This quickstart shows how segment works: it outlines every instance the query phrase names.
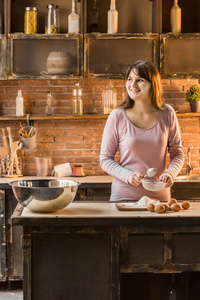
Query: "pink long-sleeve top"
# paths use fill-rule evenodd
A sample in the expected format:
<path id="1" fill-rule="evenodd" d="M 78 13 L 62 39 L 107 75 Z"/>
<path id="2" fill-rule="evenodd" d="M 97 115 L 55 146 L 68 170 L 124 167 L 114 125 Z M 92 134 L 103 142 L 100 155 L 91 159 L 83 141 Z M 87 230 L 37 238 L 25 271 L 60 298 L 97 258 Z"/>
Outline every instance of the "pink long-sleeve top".
<path id="1" fill-rule="evenodd" d="M 137 127 L 132 124 L 127 115 L 125 109 L 117 108 L 112 111 L 107 120 L 104 130 L 101 147 L 100 162 L 102 169 L 114 178 L 111 189 L 110 201 L 133 200 L 138 200 L 143 196 L 145 196 L 162 201 L 167 201 L 171 198 L 170 188 L 165 188 L 161 191 L 153 192 L 147 190 L 143 188 L 142 183 L 138 187 L 128 184 L 128 179 L 132 172 L 137 171 L 145 175 L 149 168 L 157 168 L 158 171 L 155 179 L 159 180 L 159 176 L 165 172 L 170 173 L 175 180 L 183 165 L 184 158 L 180 131 L 178 121 L 174 110 L 171 106 L 166 104 L 163 110 L 160 110 L 158 120 L 153 127 L 146 129 L 142 129 Z M 120 159 L 118 163 L 114 160 L 114 158 L 118 148 L 119 149 Z M 168 150 L 170 157 L 170 162 L 168 168 L 166 168 L 166 156 Z"/>

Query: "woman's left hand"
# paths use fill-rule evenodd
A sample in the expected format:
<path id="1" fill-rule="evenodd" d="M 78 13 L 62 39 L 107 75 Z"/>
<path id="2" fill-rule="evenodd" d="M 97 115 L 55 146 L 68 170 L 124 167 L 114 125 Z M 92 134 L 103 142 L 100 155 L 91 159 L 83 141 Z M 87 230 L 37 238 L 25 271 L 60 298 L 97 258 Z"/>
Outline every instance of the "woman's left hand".
<path id="1" fill-rule="evenodd" d="M 169 173 L 166 173 L 162 174 L 159 178 L 159 180 L 165 182 L 166 183 L 165 188 L 170 187 L 172 186 L 174 182 L 172 177 Z"/>

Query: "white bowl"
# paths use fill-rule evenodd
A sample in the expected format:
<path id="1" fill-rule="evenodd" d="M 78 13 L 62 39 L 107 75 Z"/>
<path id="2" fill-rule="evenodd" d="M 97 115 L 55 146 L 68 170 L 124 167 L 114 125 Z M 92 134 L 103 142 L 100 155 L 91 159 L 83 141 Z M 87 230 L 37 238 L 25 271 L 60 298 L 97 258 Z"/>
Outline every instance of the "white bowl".
<path id="1" fill-rule="evenodd" d="M 142 179 L 144 180 L 141 180 L 143 186 L 146 190 L 153 191 L 159 191 L 163 189 L 165 187 L 166 183 L 161 181 L 152 180 L 148 180 Z"/>

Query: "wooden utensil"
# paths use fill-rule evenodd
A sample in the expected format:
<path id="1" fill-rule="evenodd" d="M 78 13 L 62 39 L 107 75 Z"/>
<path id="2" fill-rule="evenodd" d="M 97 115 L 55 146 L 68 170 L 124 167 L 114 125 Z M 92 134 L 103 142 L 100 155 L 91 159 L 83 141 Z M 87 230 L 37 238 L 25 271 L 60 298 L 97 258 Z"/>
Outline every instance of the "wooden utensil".
<path id="1" fill-rule="evenodd" d="M 3 138 L 4 145 L 7 149 L 8 147 L 8 152 L 9 150 L 9 140 L 7 134 L 6 136 L 6 132 L 5 128 L 2 128 Z"/>
<path id="2" fill-rule="evenodd" d="M 10 127 L 6 127 L 8 134 L 9 142 L 10 150 L 10 154 L 12 158 L 12 143 L 13 141 L 11 132 L 11 128 Z"/>
<path id="3" fill-rule="evenodd" d="M 19 144 L 18 146 L 19 142 L 17 141 L 15 142 L 13 142 L 12 145 L 13 161 L 13 163 L 16 169 L 16 174 L 18 175 L 22 174 L 21 173 L 19 166 L 19 163 L 17 153 L 18 148 L 19 150 Z"/>
<path id="4" fill-rule="evenodd" d="M 5 147 L 0 147 L 0 156 L 5 159 L 8 154 L 9 154 L 9 147 L 8 149 Z"/>

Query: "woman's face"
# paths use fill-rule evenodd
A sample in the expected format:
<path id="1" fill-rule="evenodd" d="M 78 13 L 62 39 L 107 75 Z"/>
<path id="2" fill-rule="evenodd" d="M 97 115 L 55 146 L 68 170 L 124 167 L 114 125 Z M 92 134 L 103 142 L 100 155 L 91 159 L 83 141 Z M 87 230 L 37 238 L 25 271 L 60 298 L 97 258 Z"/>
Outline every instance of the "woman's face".
<path id="1" fill-rule="evenodd" d="M 133 69 L 130 73 L 127 80 L 126 85 L 127 92 L 129 96 L 131 99 L 136 101 L 139 100 L 146 100 L 150 99 L 150 93 L 151 83 L 145 79 L 136 74 L 138 74 L 136 69 Z"/>

